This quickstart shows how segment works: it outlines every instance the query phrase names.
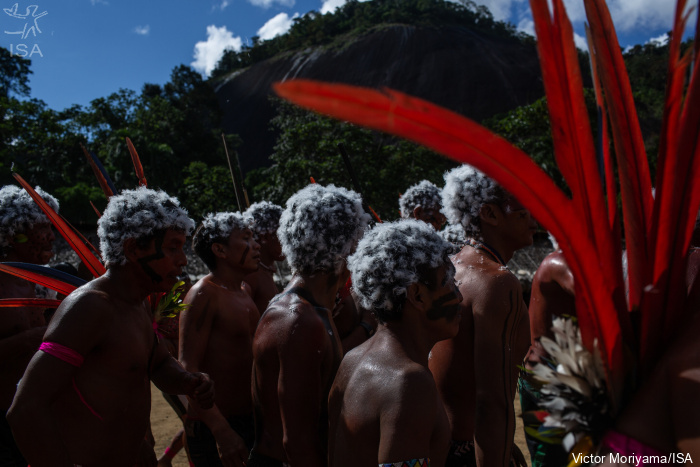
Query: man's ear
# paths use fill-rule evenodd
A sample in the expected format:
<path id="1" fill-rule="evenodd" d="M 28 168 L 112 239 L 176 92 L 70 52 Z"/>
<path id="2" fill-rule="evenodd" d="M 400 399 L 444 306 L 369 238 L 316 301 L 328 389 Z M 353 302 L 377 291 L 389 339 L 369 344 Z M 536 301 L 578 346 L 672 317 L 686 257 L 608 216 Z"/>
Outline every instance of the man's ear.
<path id="1" fill-rule="evenodd" d="M 223 244 L 217 242 L 213 242 L 211 246 L 211 250 L 215 256 L 220 257 L 225 257 L 225 248 Z"/>
<path id="2" fill-rule="evenodd" d="M 482 224 L 494 225 L 498 225 L 500 218 L 500 213 L 496 205 L 492 203 L 487 203 L 482 205 L 481 209 L 479 211 L 479 217 Z"/>
<path id="3" fill-rule="evenodd" d="M 418 309 L 424 309 L 427 305 L 426 301 L 427 299 L 427 288 L 419 283 L 412 283 L 407 289 L 407 295 L 406 300 L 412 304 L 412 306 Z"/>
<path id="4" fill-rule="evenodd" d="M 413 218 L 414 218 L 418 220 L 422 220 L 422 218 L 424 211 L 423 207 L 420 205 L 419 205 L 415 207 L 413 211 Z"/>
<path id="5" fill-rule="evenodd" d="M 139 254 L 138 254 L 141 249 L 138 245 L 137 240 L 133 238 L 129 238 L 124 241 L 123 246 L 124 254 L 127 260 L 131 262 L 135 262 Z"/>

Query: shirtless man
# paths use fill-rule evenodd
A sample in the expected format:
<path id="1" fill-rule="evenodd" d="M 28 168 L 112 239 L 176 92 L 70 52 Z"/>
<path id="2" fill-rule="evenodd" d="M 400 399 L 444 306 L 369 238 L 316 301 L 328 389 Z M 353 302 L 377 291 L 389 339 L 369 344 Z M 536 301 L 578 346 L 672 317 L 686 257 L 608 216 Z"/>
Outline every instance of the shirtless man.
<path id="1" fill-rule="evenodd" d="M 214 407 L 205 411 L 189 405 L 186 429 L 190 457 L 195 466 L 242 466 L 247 459 L 254 437 L 253 414 L 251 394 L 252 340 L 260 315 L 250 295 L 242 287 L 243 278 L 257 269 L 260 256 L 258 244 L 255 240 L 246 220 L 240 213 L 225 212 L 207 215 L 193 237 L 193 249 L 212 271 L 191 288 L 183 302 L 190 306 L 182 312 L 180 322 L 180 360 L 188 371 L 205 371 L 216 383 L 217 391 Z"/>
<path id="2" fill-rule="evenodd" d="M 525 364 L 526 368 L 531 368 L 547 355 L 540 342 L 540 337 L 545 336 L 554 340 L 554 335 L 552 331 L 553 318 L 564 315 L 576 316 L 574 282 L 574 277 L 565 260 L 562 251 L 558 249 L 546 256 L 539 266 L 533 278 L 530 302 L 528 310 L 529 314 L 531 342 Z M 557 467 L 568 464 L 568 454 L 561 445 L 544 443 L 532 438 L 526 431 L 525 436 L 530 454 L 533 467 L 541 467 L 550 466 Z M 539 410 L 538 403 L 540 396 L 537 386 L 526 373 L 522 373 L 519 382 L 519 389 L 522 413 Z"/>
<path id="3" fill-rule="evenodd" d="M 248 219 L 256 242 L 260 244 L 260 266 L 257 271 L 247 275 L 244 280 L 252 290 L 252 296 L 258 310 L 262 313 L 267 307 L 270 301 L 279 291 L 273 277 L 276 261 L 282 261 L 284 257 L 277 233 L 279 225 L 279 219 L 283 211 L 281 207 L 266 201 L 252 204 L 244 214 Z"/>
<path id="4" fill-rule="evenodd" d="M 454 267 L 448 258 L 452 246 L 426 224 L 415 220 L 404 220 L 393 223 L 379 224 L 364 236 L 348 263 L 356 293 L 363 306 L 373 310 L 380 323 L 375 336 L 346 355 L 340 366 L 329 396 L 330 437 L 329 442 L 329 464 L 334 467 L 414 465 L 419 466 L 443 466 L 451 438 L 449 423 L 428 364 L 429 352 L 436 342 L 454 337 L 459 329 L 461 296 L 454 280 Z"/>
<path id="5" fill-rule="evenodd" d="M 152 326 L 152 318 L 146 299 L 150 293 L 170 291 L 187 262 L 183 249 L 187 234 L 193 229 L 193 222 L 175 199 L 161 191 L 139 188 L 113 196 L 98 223 L 98 233 L 102 255 L 106 262 L 107 273 L 77 289 L 65 299 L 53 317 L 39 351 L 33 357 L 22 379 L 7 417 L 20 448 L 32 467 L 93 466 L 133 466 L 141 452 L 151 450 L 148 462 L 140 465 L 155 465 L 156 461 L 152 447 L 144 439 L 149 426 L 151 394 L 151 381 L 160 389 L 169 393 L 190 395 L 205 408 L 213 404 L 213 385 L 206 374 L 186 372 L 157 339 Z"/>
<path id="6" fill-rule="evenodd" d="M 462 224 L 470 241 L 453 259 L 456 269 L 456 279 L 463 297 L 460 330 L 454 339 L 438 342 L 433 349 L 430 366 L 445 404 L 452 431 L 452 443 L 446 466 L 478 465 L 483 466 L 507 466 L 513 456 L 523 464 L 522 455 L 514 444 L 515 419 L 513 403 L 519 369 L 529 345 L 529 322 L 518 279 L 505 266 L 515 251 L 532 243 L 536 225 L 527 210 L 494 181 L 472 167 L 464 165 L 445 174 L 446 185 L 443 189 L 443 209 L 451 224 Z"/>
<path id="7" fill-rule="evenodd" d="M 424 180 L 419 183 L 408 188 L 399 200 L 401 217 L 405 219 L 410 218 L 414 218 L 432 225 L 437 232 L 442 228 L 445 223 L 446 219 L 441 210 L 442 205 L 441 200 L 441 191 L 436 185 L 426 180 Z"/>
<path id="8" fill-rule="evenodd" d="M 349 276 L 345 261 L 363 233 L 370 217 L 362 209 L 360 195 L 342 188 L 312 184 L 301 190 L 290 198 L 280 220 L 278 234 L 285 255 L 293 271 L 293 277 L 284 292 L 273 300 L 261 318 L 254 340 L 253 391 L 256 426 L 256 442 L 247 466 L 252 467 L 266 466 L 319 467 L 327 464 L 327 406 L 328 394 L 342 356 L 339 337 L 331 316 L 337 292 Z"/>
<path id="9" fill-rule="evenodd" d="M 27 467 L 27 463 L 16 445 L 5 415 L 12 402 L 17 386 L 32 356 L 40 346 L 46 327 L 42 309 L 30 307 L 17 308 L 3 308 L 0 314 L 0 410 L 2 414 L 0 421 L 0 465 Z M 0 189 L 0 254 L 4 262 L 22 262 L 43 265 L 47 263 L 53 255 L 52 245 L 55 238 L 49 220 L 25 190 L 15 186 L 9 185 Z M 0 298 L 35 298 L 35 284 L 8 274 L 0 273 Z M 57 199 L 37 187 L 36 191 L 56 210 L 58 209 Z"/>

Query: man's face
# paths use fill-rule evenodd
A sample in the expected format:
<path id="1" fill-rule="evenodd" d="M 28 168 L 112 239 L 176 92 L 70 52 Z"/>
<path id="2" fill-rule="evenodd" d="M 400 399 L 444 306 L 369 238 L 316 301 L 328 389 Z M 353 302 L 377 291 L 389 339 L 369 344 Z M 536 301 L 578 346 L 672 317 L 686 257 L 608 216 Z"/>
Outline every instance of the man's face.
<path id="1" fill-rule="evenodd" d="M 436 231 L 440 231 L 446 222 L 446 217 L 442 213 L 439 208 L 426 208 L 428 209 L 418 208 L 420 209 L 414 210 L 414 214 L 417 219 L 427 223 L 433 226 Z"/>
<path id="2" fill-rule="evenodd" d="M 255 241 L 251 230 L 247 228 L 243 229 L 233 229 L 225 246 L 226 259 L 233 268 L 239 268 L 247 272 L 252 272 L 257 270 L 259 266 L 260 254 L 260 245 Z"/>
<path id="3" fill-rule="evenodd" d="M 433 284 L 428 285 L 430 295 L 432 302 L 430 309 L 426 313 L 428 320 L 435 322 L 441 322 L 446 324 L 450 327 L 447 331 L 448 337 L 454 337 L 457 333 L 459 329 L 459 323 L 461 319 L 460 306 L 463 298 L 454 280 L 454 267 L 450 261 L 437 269 L 435 273 Z"/>
<path id="4" fill-rule="evenodd" d="M 275 261 L 280 261 L 284 260 L 284 255 L 282 252 L 282 248 L 278 238 L 276 232 L 272 232 L 267 234 L 266 234 L 261 237 L 261 249 L 267 249 L 269 258 L 271 258 Z"/>
<path id="5" fill-rule="evenodd" d="M 163 235 L 156 236 L 142 252 L 137 262 L 142 269 L 150 278 L 158 291 L 169 291 L 178 280 L 178 276 L 182 274 L 183 267 L 187 265 L 187 260 L 183 248 L 187 237 L 183 231 L 179 230 L 167 229 Z"/>
<path id="6" fill-rule="evenodd" d="M 36 224 L 26 232 L 16 235 L 12 243 L 12 259 L 23 262 L 42 265 L 47 264 L 53 255 L 53 243 L 55 239 L 52 224 L 48 223 Z"/>
<path id="7" fill-rule="evenodd" d="M 503 227 L 509 238 L 513 240 L 515 249 L 519 249 L 533 244 L 533 236 L 537 229 L 537 223 L 532 217 L 529 211 L 513 197 L 511 197 L 499 206 L 504 215 L 504 222 Z"/>

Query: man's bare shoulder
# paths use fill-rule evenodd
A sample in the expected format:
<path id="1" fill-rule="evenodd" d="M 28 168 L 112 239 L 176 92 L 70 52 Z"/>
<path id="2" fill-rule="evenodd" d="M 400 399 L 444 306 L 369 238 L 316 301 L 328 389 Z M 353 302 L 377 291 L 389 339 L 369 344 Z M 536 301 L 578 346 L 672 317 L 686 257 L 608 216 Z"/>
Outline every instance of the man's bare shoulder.
<path id="1" fill-rule="evenodd" d="M 305 339 L 312 339 L 316 340 L 327 337 L 327 329 L 316 308 L 310 303 L 295 294 L 283 293 L 272 300 L 270 304 L 261 317 L 258 326 L 258 330 L 256 334 L 256 340 L 258 335 L 282 335 L 281 339 L 276 340 L 280 344 L 292 341 L 301 342 Z"/>

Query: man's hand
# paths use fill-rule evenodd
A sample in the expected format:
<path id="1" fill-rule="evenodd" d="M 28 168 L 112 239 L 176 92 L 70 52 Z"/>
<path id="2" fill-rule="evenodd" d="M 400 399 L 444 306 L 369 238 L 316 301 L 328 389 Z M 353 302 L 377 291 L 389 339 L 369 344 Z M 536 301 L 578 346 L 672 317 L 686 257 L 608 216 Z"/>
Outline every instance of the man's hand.
<path id="1" fill-rule="evenodd" d="M 234 430 L 227 426 L 227 427 L 213 434 L 216 440 L 220 458 L 224 467 L 243 467 L 247 461 L 249 453 L 242 439 Z"/>
<path id="2" fill-rule="evenodd" d="M 527 467 L 527 463 L 525 458 L 518 446 L 514 443 L 512 446 L 511 455 L 511 467 Z"/>
<path id="3" fill-rule="evenodd" d="M 136 467 L 157 467 L 157 459 L 154 451 L 153 446 L 150 442 L 144 439 L 141 444 L 137 460 Z"/>
<path id="4" fill-rule="evenodd" d="M 198 404 L 203 409 L 208 409 L 214 406 L 214 383 L 206 373 L 189 373 L 184 383 L 185 393 L 188 396 Z"/>

